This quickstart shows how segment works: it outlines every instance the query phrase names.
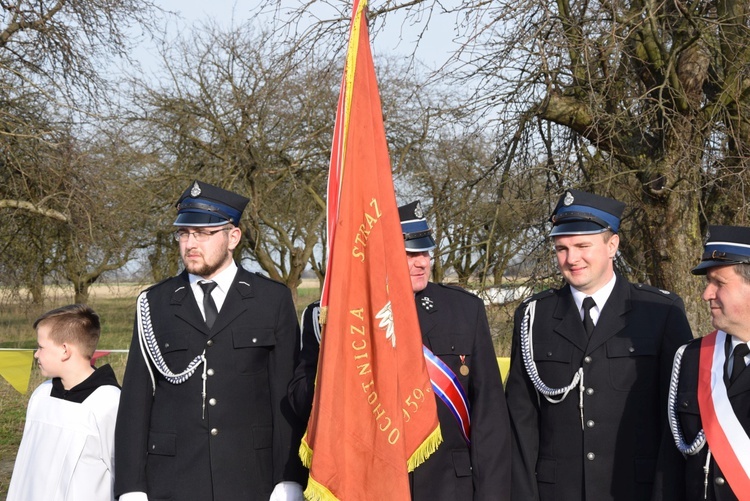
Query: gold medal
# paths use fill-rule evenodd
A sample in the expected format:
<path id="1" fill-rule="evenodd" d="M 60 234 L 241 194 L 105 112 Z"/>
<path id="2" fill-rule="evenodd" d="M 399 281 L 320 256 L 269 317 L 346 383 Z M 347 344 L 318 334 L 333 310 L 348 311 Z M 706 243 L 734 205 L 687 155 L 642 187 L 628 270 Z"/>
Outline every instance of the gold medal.
<path id="1" fill-rule="evenodd" d="M 465 361 L 466 355 L 459 355 L 460 360 L 461 364 L 459 371 L 462 376 L 467 376 L 469 373 L 469 368 L 466 364 Z"/>

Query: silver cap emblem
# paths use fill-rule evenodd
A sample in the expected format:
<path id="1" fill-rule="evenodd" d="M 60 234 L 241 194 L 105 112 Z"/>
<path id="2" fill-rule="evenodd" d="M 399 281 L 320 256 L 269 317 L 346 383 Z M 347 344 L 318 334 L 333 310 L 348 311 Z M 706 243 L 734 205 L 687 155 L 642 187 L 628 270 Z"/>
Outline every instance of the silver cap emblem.
<path id="1" fill-rule="evenodd" d="M 573 204 L 574 200 L 574 199 L 573 195 L 569 192 L 567 192 L 563 202 L 565 206 L 569 206 Z"/>
<path id="2" fill-rule="evenodd" d="M 423 218 L 423 213 L 420 202 L 417 202 L 414 213 L 417 218 Z"/>
<path id="3" fill-rule="evenodd" d="M 199 185 L 197 181 L 196 181 L 191 189 L 190 193 L 192 197 L 197 197 L 201 194 L 201 190 Z"/>

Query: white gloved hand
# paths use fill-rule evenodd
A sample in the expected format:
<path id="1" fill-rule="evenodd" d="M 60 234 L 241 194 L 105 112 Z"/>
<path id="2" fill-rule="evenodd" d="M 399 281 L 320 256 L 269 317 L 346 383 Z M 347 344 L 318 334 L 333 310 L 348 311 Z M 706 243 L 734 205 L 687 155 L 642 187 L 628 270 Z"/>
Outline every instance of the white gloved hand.
<path id="1" fill-rule="evenodd" d="M 290 481 L 283 481 L 276 485 L 271 494 L 269 501 L 304 501 L 302 486 L 296 482 Z"/>

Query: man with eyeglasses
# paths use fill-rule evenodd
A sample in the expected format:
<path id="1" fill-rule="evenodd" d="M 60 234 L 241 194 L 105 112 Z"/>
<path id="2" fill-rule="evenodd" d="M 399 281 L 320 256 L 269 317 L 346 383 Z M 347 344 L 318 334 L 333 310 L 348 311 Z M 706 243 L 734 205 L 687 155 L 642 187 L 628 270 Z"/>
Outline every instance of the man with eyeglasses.
<path id="1" fill-rule="evenodd" d="M 398 208 L 404 240 L 408 267 L 428 366 L 439 370 L 443 378 L 433 377 L 435 371 L 429 371 L 438 404 L 438 415 L 443 441 L 435 452 L 410 475 L 412 501 L 484 500 L 503 501 L 509 499 L 511 474 L 509 421 L 501 379 L 484 306 L 477 296 L 457 286 L 430 283 L 432 251 L 437 246 L 418 200 Z M 322 333 L 319 322 L 320 302 L 314 302 L 305 309 L 302 318 L 303 333 L 300 361 L 289 389 L 290 402 L 296 413 L 306 422 L 310 417 Z"/>
<path id="2" fill-rule="evenodd" d="M 180 197 L 174 226 L 185 271 L 142 292 L 138 299 L 134 333 L 124 378 L 115 436 L 115 494 L 122 501 L 169 499 L 180 500 L 301 500 L 304 475 L 297 453 L 301 429 L 289 410 L 286 392 L 298 354 L 299 329 L 291 293 L 286 286 L 237 266 L 232 256 L 241 239 L 240 219 L 248 198 L 196 180 Z"/>

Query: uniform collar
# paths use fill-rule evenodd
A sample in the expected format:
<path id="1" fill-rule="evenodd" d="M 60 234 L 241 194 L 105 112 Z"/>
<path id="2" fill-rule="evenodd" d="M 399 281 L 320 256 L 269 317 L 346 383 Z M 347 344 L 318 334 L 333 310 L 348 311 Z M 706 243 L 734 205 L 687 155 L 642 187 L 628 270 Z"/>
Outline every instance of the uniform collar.
<path id="1" fill-rule="evenodd" d="M 614 272 L 612 278 L 602 287 L 594 293 L 590 295 L 596 303 L 596 307 L 592 309 L 592 317 L 596 316 L 597 318 L 611 294 L 615 286 L 617 278 L 616 272 L 615 274 Z M 583 301 L 588 295 L 571 286 L 570 289 L 578 311 L 581 311 Z"/>
<path id="2" fill-rule="evenodd" d="M 228 267 L 223 270 L 217 275 L 210 280 L 216 283 L 220 292 L 225 296 L 229 290 L 235 278 L 238 268 L 233 259 Z M 190 286 L 193 286 L 201 281 L 207 280 L 197 275 L 192 274 L 188 274 Z"/>

